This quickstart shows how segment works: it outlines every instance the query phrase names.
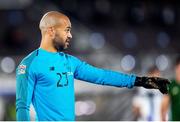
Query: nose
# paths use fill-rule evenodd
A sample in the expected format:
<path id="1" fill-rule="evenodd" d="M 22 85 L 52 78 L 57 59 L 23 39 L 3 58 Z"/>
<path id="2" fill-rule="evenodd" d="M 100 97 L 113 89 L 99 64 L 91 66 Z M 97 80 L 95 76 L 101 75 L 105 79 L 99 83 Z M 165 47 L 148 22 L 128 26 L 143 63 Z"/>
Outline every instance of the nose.
<path id="1" fill-rule="evenodd" d="M 69 31 L 68 38 L 70 38 L 71 40 L 72 36 L 72 35 Z"/>

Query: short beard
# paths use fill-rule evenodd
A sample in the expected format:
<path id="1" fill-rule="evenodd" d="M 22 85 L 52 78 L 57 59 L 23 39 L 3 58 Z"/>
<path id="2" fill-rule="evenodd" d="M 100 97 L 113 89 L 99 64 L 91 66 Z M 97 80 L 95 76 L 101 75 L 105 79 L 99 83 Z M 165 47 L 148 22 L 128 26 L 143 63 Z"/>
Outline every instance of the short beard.
<path id="1" fill-rule="evenodd" d="M 65 50 L 64 45 L 59 43 L 54 40 L 53 43 L 54 48 L 58 51 L 56 52 L 60 52 Z"/>

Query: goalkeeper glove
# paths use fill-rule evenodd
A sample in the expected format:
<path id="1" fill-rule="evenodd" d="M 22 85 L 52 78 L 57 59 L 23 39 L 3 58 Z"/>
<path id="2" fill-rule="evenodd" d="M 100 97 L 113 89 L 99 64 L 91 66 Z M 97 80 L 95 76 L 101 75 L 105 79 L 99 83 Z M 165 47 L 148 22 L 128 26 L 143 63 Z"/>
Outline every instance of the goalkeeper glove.
<path id="1" fill-rule="evenodd" d="M 136 77 L 135 84 L 135 86 L 141 86 L 148 89 L 159 89 L 161 93 L 166 94 L 168 93 L 168 86 L 170 83 L 168 79 L 161 78 L 157 77 Z"/>

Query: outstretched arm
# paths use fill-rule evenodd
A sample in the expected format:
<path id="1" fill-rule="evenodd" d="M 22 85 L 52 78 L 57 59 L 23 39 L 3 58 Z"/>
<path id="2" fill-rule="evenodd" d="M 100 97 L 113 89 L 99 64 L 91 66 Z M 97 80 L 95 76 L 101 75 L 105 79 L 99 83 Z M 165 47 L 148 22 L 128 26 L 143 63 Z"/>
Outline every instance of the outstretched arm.
<path id="1" fill-rule="evenodd" d="M 78 79 L 87 81 L 93 83 L 104 85 L 107 85 L 121 87 L 126 87 L 131 88 L 134 86 L 140 86 L 151 89 L 158 89 L 163 93 L 167 93 L 168 91 L 168 86 L 169 82 L 167 79 L 154 77 L 139 77 L 135 75 L 131 74 L 126 74 L 109 70 L 101 69 L 88 64 L 85 62 L 81 61 L 78 59 L 74 57 L 74 59 L 73 59 L 76 65 L 76 68 L 74 76 Z"/>
<path id="2" fill-rule="evenodd" d="M 101 69 L 88 64 L 84 62 L 81 62 L 79 66 L 77 66 L 75 73 L 75 78 L 82 80 L 86 80 L 85 81 L 97 84 L 113 86 L 122 87 L 126 87 L 130 88 L 134 86 L 134 84 L 136 77 L 135 75 L 131 75 L 125 74 L 122 73 L 109 70 Z"/>

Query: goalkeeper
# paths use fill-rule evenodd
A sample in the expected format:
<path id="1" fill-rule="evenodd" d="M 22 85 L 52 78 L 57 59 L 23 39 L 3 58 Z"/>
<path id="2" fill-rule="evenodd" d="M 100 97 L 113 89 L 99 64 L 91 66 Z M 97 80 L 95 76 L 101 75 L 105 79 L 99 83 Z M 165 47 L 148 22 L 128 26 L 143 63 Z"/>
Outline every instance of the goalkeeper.
<path id="1" fill-rule="evenodd" d="M 131 88 L 135 86 L 141 86 L 146 88 L 155 89 L 159 89 L 163 93 L 167 94 L 167 86 L 170 82 L 166 79 L 154 77 L 139 77 L 135 75 L 131 74 L 125 74 L 109 70 L 101 69 L 88 64 L 82 61 L 75 57 L 62 52 L 64 49 L 68 48 L 70 41 L 72 37 L 71 32 L 71 23 L 68 17 L 60 12 L 52 11 L 45 14 L 42 18 L 40 22 L 39 27 L 41 31 L 42 37 L 40 47 L 31 53 L 23 59 L 17 68 L 16 73 L 16 114 L 17 120 L 30 120 L 30 116 L 29 112 L 30 104 L 32 103 L 34 107 L 36 112 L 37 120 L 41 121 L 46 120 L 46 121 L 53 120 L 75 120 L 75 115 L 74 111 L 75 107 L 74 82 L 74 78 L 97 84 L 113 86 L 120 87 L 126 87 Z"/>

